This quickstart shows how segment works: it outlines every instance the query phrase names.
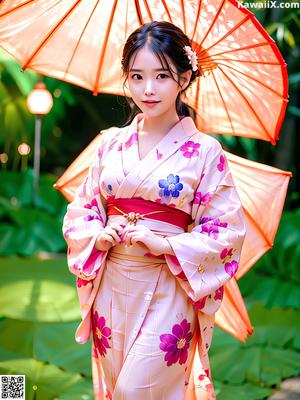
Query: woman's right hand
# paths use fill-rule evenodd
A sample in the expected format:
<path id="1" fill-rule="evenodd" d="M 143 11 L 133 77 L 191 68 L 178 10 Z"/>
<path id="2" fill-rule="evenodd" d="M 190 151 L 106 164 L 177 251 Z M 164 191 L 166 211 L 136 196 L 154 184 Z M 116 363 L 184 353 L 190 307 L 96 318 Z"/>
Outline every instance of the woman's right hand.
<path id="1" fill-rule="evenodd" d="M 100 251 L 106 251 L 110 249 L 113 246 L 121 242 L 121 239 L 119 235 L 121 235 L 123 231 L 123 229 L 120 224 L 119 224 L 112 222 L 112 223 L 104 228 L 98 236 L 96 240 L 95 245 L 96 249 Z"/>

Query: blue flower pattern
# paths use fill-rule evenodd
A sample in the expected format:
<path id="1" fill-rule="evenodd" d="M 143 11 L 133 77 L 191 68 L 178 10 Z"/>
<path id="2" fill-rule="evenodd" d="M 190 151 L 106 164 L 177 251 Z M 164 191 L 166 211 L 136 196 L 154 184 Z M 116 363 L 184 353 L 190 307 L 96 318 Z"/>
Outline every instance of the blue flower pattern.
<path id="1" fill-rule="evenodd" d="M 180 193 L 179 192 L 183 189 L 183 185 L 180 181 L 180 179 L 178 175 L 169 174 L 166 179 L 159 179 L 158 184 L 161 189 L 159 192 L 159 196 L 162 197 L 170 198 L 171 197 L 178 198 Z"/>

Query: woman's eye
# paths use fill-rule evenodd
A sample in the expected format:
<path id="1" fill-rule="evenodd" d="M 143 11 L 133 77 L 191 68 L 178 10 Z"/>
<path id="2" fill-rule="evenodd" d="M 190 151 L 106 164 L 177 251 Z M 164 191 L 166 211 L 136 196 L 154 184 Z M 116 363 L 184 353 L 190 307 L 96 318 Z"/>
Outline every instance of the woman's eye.
<path id="1" fill-rule="evenodd" d="M 133 80 L 135 76 L 137 76 L 139 81 L 140 78 L 142 78 L 140 74 L 133 74 L 131 77 Z M 168 78 L 168 75 L 163 73 L 159 73 L 161 74 L 158 74 L 158 76 L 162 76 Z"/>
<path id="2" fill-rule="evenodd" d="M 169 76 L 163 73 L 162 73 L 160 74 L 159 75 L 159 76 L 162 75 L 165 77 L 167 77 Z"/>
<path id="3" fill-rule="evenodd" d="M 139 76 L 140 77 L 142 76 L 138 74 L 134 74 L 130 77 L 133 79 L 134 79 L 134 76 Z"/>

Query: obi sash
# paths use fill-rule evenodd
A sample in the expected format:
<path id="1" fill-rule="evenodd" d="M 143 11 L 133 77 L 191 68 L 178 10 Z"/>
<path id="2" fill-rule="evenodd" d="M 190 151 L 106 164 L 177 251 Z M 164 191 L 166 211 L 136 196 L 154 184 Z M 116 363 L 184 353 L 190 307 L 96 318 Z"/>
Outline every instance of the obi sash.
<path id="1" fill-rule="evenodd" d="M 181 210 L 171 207 L 167 205 L 143 199 L 139 197 L 127 198 L 116 198 L 112 197 L 108 199 L 107 206 L 107 215 L 122 215 L 126 214 L 127 219 L 132 216 L 134 223 L 134 218 L 136 214 L 140 214 L 136 216 L 139 220 L 139 216 L 143 218 L 144 217 L 161 221 L 169 223 L 177 226 L 183 228 L 186 232 L 188 225 L 192 224 L 192 219 L 189 214 Z"/>

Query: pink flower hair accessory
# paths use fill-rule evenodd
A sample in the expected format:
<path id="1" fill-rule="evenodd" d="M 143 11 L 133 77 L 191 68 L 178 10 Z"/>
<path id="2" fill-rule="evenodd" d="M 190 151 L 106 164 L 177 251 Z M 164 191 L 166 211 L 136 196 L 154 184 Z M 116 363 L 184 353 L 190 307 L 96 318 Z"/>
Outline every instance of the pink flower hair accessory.
<path id="1" fill-rule="evenodd" d="M 197 55 L 196 51 L 193 51 L 190 46 L 184 46 L 183 48 L 185 53 L 189 59 L 190 60 L 189 63 L 191 64 L 193 72 L 194 70 L 195 72 L 198 68 L 198 64 Z"/>

